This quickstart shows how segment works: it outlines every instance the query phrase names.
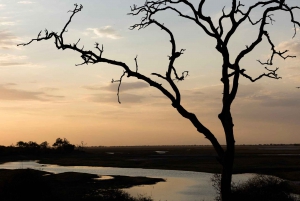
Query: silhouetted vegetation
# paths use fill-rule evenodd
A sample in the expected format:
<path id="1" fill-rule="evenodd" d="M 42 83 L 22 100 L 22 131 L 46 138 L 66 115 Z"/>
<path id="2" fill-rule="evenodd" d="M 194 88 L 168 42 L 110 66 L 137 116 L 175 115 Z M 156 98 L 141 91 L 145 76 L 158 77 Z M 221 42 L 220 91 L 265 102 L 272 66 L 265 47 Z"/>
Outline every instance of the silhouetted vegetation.
<path id="1" fill-rule="evenodd" d="M 56 150 L 60 152 L 64 152 L 69 153 L 74 151 L 75 145 L 69 143 L 69 142 L 66 138 L 62 139 L 61 138 L 57 138 L 55 143 L 52 145 Z"/>
<path id="2" fill-rule="evenodd" d="M 86 195 L 84 198 L 85 201 L 126 201 L 152 201 L 151 197 L 144 197 L 140 195 L 137 197 L 133 197 L 129 194 L 126 192 L 119 189 L 98 189 L 92 194 Z"/>
<path id="3" fill-rule="evenodd" d="M 232 191 L 231 200 L 234 201 L 299 201 L 300 199 L 292 195 L 294 189 L 292 185 L 288 182 L 273 176 L 258 175 L 254 177 L 243 183 L 232 183 Z M 213 185 L 217 191 L 218 195 L 215 200 L 217 201 L 221 201 L 221 178 L 219 174 L 215 174 L 212 178 Z"/>
<path id="4" fill-rule="evenodd" d="M 0 170 L 0 200 L 7 201 L 18 201 L 22 200 L 39 201 L 64 201 L 68 200 L 75 201 L 91 201 L 95 200 L 100 201 L 151 201 L 152 199 L 148 197 L 141 197 L 134 198 L 124 191 L 120 190 L 120 188 L 128 188 L 136 185 L 147 184 L 154 184 L 160 181 L 165 181 L 162 179 L 140 177 L 136 177 L 114 176 L 114 178 L 110 180 L 94 180 L 94 178 L 98 178 L 98 175 L 70 172 L 58 174 L 54 174 L 42 171 L 27 169 L 19 169 L 15 170 Z"/>
<path id="5" fill-rule="evenodd" d="M 47 141 L 41 143 L 41 144 L 31 141 L 28 142 L 18 141 L 15 146 L 13 145 L 7 146 L 0 146 L 0 156 L 22 156 L 23 158 L 27 156 L 38 156 L 48 154 L 64 154 L 73 153 L 74 151 L 81 152 L 82 152 L 82 149 L 75 149 L 76 146 L 70 143 L 66 138 L 62 139 L 61 138 L 57 138 L 55 142 L 51 147 Z"/>

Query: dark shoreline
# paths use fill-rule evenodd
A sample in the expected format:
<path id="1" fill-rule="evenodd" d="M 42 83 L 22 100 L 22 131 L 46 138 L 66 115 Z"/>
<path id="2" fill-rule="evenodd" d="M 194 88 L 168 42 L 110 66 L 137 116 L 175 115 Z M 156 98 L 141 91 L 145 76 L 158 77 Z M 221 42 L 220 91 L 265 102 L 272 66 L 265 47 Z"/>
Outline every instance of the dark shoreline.
<path id="1" fill-rule="evenodd" d="M 54 164 L 64 166 L 84 166 L 132 168 L 175 170 L 191 171 L 213 173 L 221 173 L 221 165 L 217 162 L 215 152 L 212 146 L 140 146 L 136 147 L 89 147 L 84 149 L 84 152 L 78 152 L 67 154 L 57 154 L 25 155 L 1 156 L 0 163 L 22 160 L 38 160 L 42 164 Z M 247 173 L 256 173 L 276 176 L 291 181 L 300 181 L 300 146 L 285 145 L 279 146 L 262 145 L 250 146 L 236 146 L 236 156 L 234 164 L 234 174 Z M 163 154 L 157 153 L 157 151 L 167 151 Z"/>
<path id="2" fill-rule="evenodd" d="M 3 155 L 0 159 L 0 163 L 17 161 L 34 160 L 38 160 L 42 164 L 52 164 L 64 166 L 84 166 L 132 168 L 174 170 L 191 171 L 213 173 L 221 173 L 221 167 L 217 162 L 215 152 L 211 146 L 147 146 L 143 147 L 92 147 L 86 148 L 82 151 L 78 152 L 57 154 L 38 154 L 40 155 L 26 154 Z M 234 167 L 234 174 L 247 173 L 255 173 L 276 176 L 283 179 L 296 182 L 289 182 L 293 193 L 300 194 L 300 184 L 296 181 L 300 181 L 300 146 L 237 146 Z M 136 178 L 120 176 L 115 180 L 117 184 L 112 184 L 106 183 L 106 187 L 121 186 L 123 181 L 123 185 L 128 185 L 132 184 L 141 185 L 148 181 L 144 178 L 139 178 L 141 183 L 137 184 Z M 75 192 L 69 191 L 71 195 L 81 192 L 81 196 L 86 194 L 87 190 L 94 190 L 97 185 L 84 187 L 87 181 L 81 181 L 74 186 Z M 61 181 L 62 183 L 58 185 L 63 189 L 65 181 Z M 4 171 L 0 169 L 0 182 L 1 180 L 1 172 Z M 92 175 L 81 176 L 77 175 L 84 178 Z M 64 190 L 58 190 L 58 192 L 64 192 Z M 110 192 L 110 194 L 115 194 L 115 192 Z M 155 181 L 160 182 L 161 180 Z"/>
<path id="3" fill-rule="evenodd" d="M 48 172 L 39 170 L 27 169 L 16 169 L 14 170 L 0 169 L 0 199 L 3 200 L 43 200 L 47 201 L 60 200 L 64 201 L 69 200 L 75 201 L 80 200 L 111 200 L 104 197 L 111 196 L 123 196 L 122 200 L 135 201 L 136 199 L 131 197 L 130 195 L 120 189 L 128 188 L 140 185 L 152 185 L 159 182 L 163 182 L 166 180 L 159 178 L 138 177 L 120 176 L 111 176 L 111 179 L 103 180 L 97 180 L 98 175 L 93 174 L 70 172 L 55 174 Z M 144 198 L 145 201 L 152 200 L 149 198 Z"/>

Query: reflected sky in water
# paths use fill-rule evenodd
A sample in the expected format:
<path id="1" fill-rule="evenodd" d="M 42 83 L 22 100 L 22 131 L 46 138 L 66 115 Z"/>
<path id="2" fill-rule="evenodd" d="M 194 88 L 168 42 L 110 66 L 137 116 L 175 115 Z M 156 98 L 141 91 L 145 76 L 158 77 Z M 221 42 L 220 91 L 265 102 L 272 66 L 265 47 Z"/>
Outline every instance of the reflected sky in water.
<path id="1" fill-rule="evenodd" d="M 125 190 L 134 196 L 141 195 L 151 196 L 154 201 L 166 201 L 164 200 L 173 201 L 209 201 L 214 200 L 216 193 L 210 180 L 213 174 L 207 173 L 187 171 L 167 170 L 132 168 L 99 167 L 77 166 L 64 166 L 41 164 L 37 163 L 37 161 L 27 161 L 25 162 L 13 162 L 0 164 L 0 168 L 5 169 L 11 169 L 30 168 L 54 173 L 71 172 L 75 172 L 88 173 L 102 175 L 113 175 L 136 176 L 143 176 L 161 178 L 166 179 L 166 182 L 160 182 L 154 185 L 148 185 L 138 186 Z M 234 175 L 234 181 L 244 181 L 253 175 L 250 174 L 242 174 L 238 175 Z"/>

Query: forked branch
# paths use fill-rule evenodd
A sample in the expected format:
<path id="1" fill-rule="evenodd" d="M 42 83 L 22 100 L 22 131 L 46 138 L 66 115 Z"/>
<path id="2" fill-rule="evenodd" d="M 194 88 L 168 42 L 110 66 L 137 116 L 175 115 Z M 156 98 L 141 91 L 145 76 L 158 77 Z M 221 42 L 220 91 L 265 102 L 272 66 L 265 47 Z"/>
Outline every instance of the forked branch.
<path id="1" fill-rule="evenodd" d="M 268 69 L 267 67 L 264 68 L 268 71 L 269 71 L 268 73 L 264 73 L 255 78 L 253 78 L 245 73 L 246 70 L 245 69 L 241 69 L 240 72 L 241 76 L 242 75 L 251 81 L 254 82 L 264 77 L 268 77 L 274 79 L 280 79 L 282 78 L 277 76 L 279 75 L 275 72 L 280 68 L 276 68 L 275 70 Z"/>
<path id="2" fill-rule="evenodd" d="M 119 104 L 121 104 L 120 97 L 120 89 L 123 77 L 125 76 L 126 72 L 127 71 L 124 71 L 119 80 L 116 80 L 112 79 L 111 83 L 119 82 L 117 83 L 119 83 L 117 91 L 117 95 Z"/>
<path id="3" fill-rule="evenodd" d="M 261 62 L 260 60 L 256 60 L 262 65 L 273 65 L 273 61 L 274 55 L 278 55 L 279 56 L 283 59 L 286 60 L 284 59 L 290 58 L 294 58 L 297 56 L 287 55 L 285 56 L 283 55 L 289 51 L 287 50 L 282 51 L 284 52 L 278 51 L 275 49 L 275 46 L 270 38 L 270 37 L 267 31 L 264 31 L 263 33 L 266 37 L 268 41 L 268 42 L 271 46 L 272 53 L 270 59 L 269 59 L 265 62 Z"/>
<path id="4" fill-rule="evenodd" d="M 176 95 L 176 97 L 170 92 L 160 84 L 154 81 L 148 77 L 138 72 L 137 55 L 135 58 L 135 71 L 131 70 L 125 63 L 106 58 L 103 57 L 103 44 L 101 48 L 100 48 L 98 43 L 95 44 L 95 47 L 100 53 L 97 54 L 90 50 L 86 51 L 77 47 L 79 41 L 73 45 L 69 44 L 65 44 L 63 38 L 63 34 L 66 30 L 74 15 L 82 9 L 82 5 L 78 6 L 76 3 L 74 9 L 71 16 L 67 23 L 60 34 L 54 32 L 48 33 L 48 31 L 45 31 L 45 36 L 41 38 L 41 32 L 39 33 L 37 38 L 33 39 L 27 43 L 19 44 L 20 45 L 25 46 L 30 44 L 35 41 L 50 40 L 48 39 L 54 38 L 55 44 L 57 48 L 63 50 L 70 49 L 80 53 L 83 60 L 83 64 L 87 64 L 106 63 L 118 66 L 123 68 L 123 74 L 121 75 L 119 80 L 112 80 L 112 83 L 119 82 L 117 95 L 118 97 L 118 102 L 121 103 L 120 98 L 120 89 L 123 77 L 127 74 L 127 77 L 135 77 L 146 82 L 146 83 L 162 92 L 172 102 L 172 106 L 184 117 L 190 120 L 197 130 L 201 133 L 208 139 L 209 139 L 215 148 L 221 161 L 225 152 L 215 137 L 197 118 L 193 113 L 191 113 L 184 109 L 180 103 L 180 95 L 179 91 L 177 87 L 171 78 L 171 72 L 174 72 L 177 80 L 182 80 L 188 75 L 188 71 L 183 71 L 182 76 L 178 76 L 174 66 L 174 61 L 184 52 L 183 48 L 180 52 L 176 52 L 176 47 L 175 40 L 173 36 L 172 32 L 163 25 L 153 20 L 151 20 L 148 15 L 153 15 L 151 9 L 159 9 L 161 4 L 157 0 L 157 3 L 153 3 L 150 7 L 140 7 L 134 6 L 132 9 L 137 11 L 136 15 L 137 14 L 146 10 L 147 18 L 142 18 L 141 23 L 130 28 L 143 27 L 147 26 L 150 24 L 154 23 L 169 34 L 171 38 L 172 49 L 167 73 L 165 77 L 157 73 L 151 73 L 165 80 L 170 84 Z M 149 22 L 145 19 L 150 19 Z"/>

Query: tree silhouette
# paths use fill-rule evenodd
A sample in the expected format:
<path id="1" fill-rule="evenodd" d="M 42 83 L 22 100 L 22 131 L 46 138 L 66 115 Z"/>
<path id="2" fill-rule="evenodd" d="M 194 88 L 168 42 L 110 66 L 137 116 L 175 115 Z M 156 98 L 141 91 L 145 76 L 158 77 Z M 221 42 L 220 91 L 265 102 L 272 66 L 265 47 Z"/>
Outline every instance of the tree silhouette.
<path id="1" fill-rule="evenodd" d="M 49 143 L 47 141 L 45 141 L 43 142 L 39 145 L 42 149 L 45 149 L 49 148 Z"/>
<path id="2" fill-rule="evenodd" d="M 103 44 L 100 48 L 99 43 L 95 43 L 96 52 L 77 47 L 78 42 L 73 44 L 66 44 L 64 41 L 64 34 L 74 15 L 82 10 L 82 5 L 75 4 L 74 10 L 70 11 L 72 13 L 68 21 L 63 28 L 61 32 L 49 32 L 45 29 L 45 36 L 41 36 L 41 31 L 37 37 L 26 43 L 20 45 L 28 45 L 34 41 L 48 40 L 54 38 L 55 46 L 59 49 L 65 50 L 70 49 L 80 53 L 83 61 L 80 65 L 87 64 L 106 63 L 120 67 L 124 70 L 119 80 L 112 80 L 112 82 L 119 82 L 118 93 L 118 101 L 120 102 L 119 92 L 122 80 L 124 76 L 137 78 L 146 82 L 151 86 L 157 89 L 170 99 L 172 105 L 183 117 L 188 119 L 192 123 L 199 133 L 201 133 L 211 142 L 217 153 L 219 162 L 222 166 L 221 190 L 222 200 L 230 200 L 231 190 L 231 181 L 235 151 L 234 126 L 231 111 L 231 106 L 236 96 L 238 90 L 240 77 L 244 77 L 252 82 L 265 78 L 280 79 L 277 73 L 278 68 L 271 68 L 275 55 L 285 60 L 296 56 L 287 55 L 288 50 L 281 52 L 276 49 L 271 37 L 266 29 L 266 25 L 274 23 L 273 15 L 275 11 L 287 12 L 293 25 L 295 36 L 300 23 L 294 17 L 294 11 L 300 8 L 297 6 L 290 6 L 283 0 L 271 0 L 259 1 L 247 7 L 243 4 L 235 0 L 231 0 L 231 8 L 227 14 L 223 7 L 222 14 L 215 26 L 210 16 L 206 16 L 203 12 L 203 7 L 207 0 L 200 0 L 196 7 L 189 0 L 154 0 L 152 1 L 146 1 L 143 6 L 132 5 L 130 15 L 139 15 L 144 14 L 140 22 L 130 27 L 130 29 L 141 29 L 153 25 L 157 26 L 170 37 L 171 49 L 171 53 L 165 75 L 154 72 L 151 75 L 158 77 L 170 84 L 171 90 L 147 76 L 139 72 L 137 57 L 135 57 L 135 65 L 132 69 L 126 64 L 121 61 L 103 57 Z M 223 85 L 222 110 L 218 116 L 223 126 L 226 139 L 226 146 L 223 148 L 210 130 L 202 124 L 196 115 L 186 110 L 181 104 L 181 94 L 176 84 L 176 81 L 183 81 L 189 73 L 188 71 L 178 73 L 174 64 L 177 59 L 183 55 L 185 50 L 177 48 L 174 36 L 171 30 L 167 26 L 152 18 L 158 13 L 167 11 L 168 10 L 173 11 L 183 18 L 192 21 L 204 31 L 208 37 L 215 39 L 216 43 L 215 47 L 222 58 L 222 74 L 221 81 Z M 265 72 L 257 77 L 253 77 L 246 73 L 246 70 L 240 66 L 241 60 L 259 45 L 265 39 L 271 48 L 271 57 L 266 61 L 262 61 L 258 60 L 259 64 L 265 66 Z M 235 58 L 229 58 L 231 53 L 228 47 L 229 42 L 240 26 L 249 22 L 253 26 L 258 29 L 254 40 L 241 51 L 237 55 Z M 257 9 L 262 9 L 262 14 L 256 22 L 251 18 L 251 14 Z M 190 15 L 184 13 L 177 9 L 177 4 L 183 4 L 190 9 Z M 224 24 L 226 20 L 231 22 L 229 29 Z"/>
<path id="3" fill-rule="evenodd" d="M 56 150 L 64 152 L 72 152 L 74 150 L 75 146 L 76 145 L 71 144 L 66 138 L 62 139 L 61 138 L 57 138 L 55 142 L 52 146 L 55 148 L 56 148 Z"/>

